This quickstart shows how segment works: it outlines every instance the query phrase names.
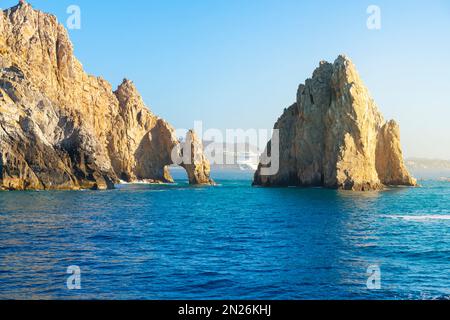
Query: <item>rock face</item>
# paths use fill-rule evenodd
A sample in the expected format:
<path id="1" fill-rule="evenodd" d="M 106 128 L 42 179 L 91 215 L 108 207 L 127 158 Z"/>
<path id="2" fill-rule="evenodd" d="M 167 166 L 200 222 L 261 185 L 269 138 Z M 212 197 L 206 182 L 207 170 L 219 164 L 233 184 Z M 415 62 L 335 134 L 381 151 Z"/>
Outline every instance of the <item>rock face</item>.
<path id="1" fill-rule="evenodd" d="M 145 105 L 132 82 L 126 80 L 114 91 L 109 83 L 101 78 L 87 75 L 79 61 L 73 56 L 73 49 L 66 30 L 54 16 L 33 9 L 29 4 L 22 3 L 0 13 L 0 189 L 8 190 L 47 189 L 110 189 L 121 179 L 130 182 L 141 180 L 153 182 L 173 182 L 167 167 L 172 164 L 171 153 L 179 144 L 174 129 L 165 121 L 154 115 Z M 209 183 L 209 164 L 202 166 L 184 166 L 188 171 L 192 183 Z"/>
<path id="2" fill-rule="evenodd" d="M 345 56 L 339 56 L 333 65 L 323 61 L 304 85 L 300 85 L 297 97 L 297 102 L 287 109 L 275 125 L 275 129 L 279 129 L 280 151 L 280 168 L 277 174 L 269 176 L 262 175 L 261 168 L 269 166 L 260 164 L 254 179 L 254 185 L 267 186 L 322 186 L 331 188 L 360 191 L 377 190 L 393 185 L 416 186 L 416 180 L 412 178 L 405 167 L 400 144 L 400 128 L 394 121 L 386 122 L 359 76 L 353 63 Z M 270 143 L 267 152 L 270 156 Z"/>

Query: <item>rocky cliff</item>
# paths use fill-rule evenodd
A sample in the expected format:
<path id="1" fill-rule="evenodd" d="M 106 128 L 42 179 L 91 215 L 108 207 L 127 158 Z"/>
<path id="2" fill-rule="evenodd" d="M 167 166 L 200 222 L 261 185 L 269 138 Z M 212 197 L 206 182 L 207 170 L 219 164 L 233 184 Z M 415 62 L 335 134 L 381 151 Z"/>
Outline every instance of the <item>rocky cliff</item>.
<path id="1" fill-rule="evenodd" d="M 269 166 L 260 164 L 254 179 L 254 184 L 264 186 L 322 186 L 330 188 L 361 191 L 382 189 L 386 186 L 397 185 L 413 186 L 417 183 L 410 175 L 405 167 L 401 149 L 399 127 L 394 121 L 386 122 L 375 104 L 352 62 L 346 56 L 340 56 L 334 63 L 322 62 L 311 78 L 299 87 L 296 102 L 287 109 L 275 125 L 275 129 L 279 130 L 280 169 L 276 175 L 264 176 L 261 169 Z M 270 143 L 266 152 L 270 155 Z"/>
<path id="2" fill-rule="evenodd" d="M 110 189 L 120 179 L 129 182 L 144 180 L 152 182 L 172 182 L 171 177 L 167 168 L 172 162 L 172 152 L 180 145 L 173 129 L 166 121 L 154 115 L 145 105 L 132 82 L 126 80 L 114 91 L 109 83 L 101 78 L 88 75 L 73 54 L 73 49 L 66 30 L 54 16 L 33 9 L 29 4 L 22 3 L 0 13 L 0 189 L 9 190 L 48 189 Z M 201 157 L 202 165 L 180 164 L 187 169 L 192 184 L 210 184 L 209 165 L 205 157 Z"/>

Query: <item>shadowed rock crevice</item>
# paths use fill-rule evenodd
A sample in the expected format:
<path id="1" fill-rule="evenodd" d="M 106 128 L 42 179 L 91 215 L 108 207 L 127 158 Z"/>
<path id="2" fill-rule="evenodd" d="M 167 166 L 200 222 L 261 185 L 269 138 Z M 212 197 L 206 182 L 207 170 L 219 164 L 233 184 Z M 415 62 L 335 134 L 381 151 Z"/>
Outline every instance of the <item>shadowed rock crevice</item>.
<path id="1" fill-rule="evenodd" d="M 266 176 L 261 173 L 261 169 L 267 166 L 260 164 L 254 178 L 254 185 L 267 186 L 302 186 L 306 187 L 319 186 L 340 189 L 361 191 L 378 190 L 390 185 L 416 186 L 416 181 L 410 175 L 405 167 L 400 144 L 400 129 L 394 121 L 386 122 L 359 76 L 353 63 L 346 56 L 339 56 L 333 64 L 322 61 L 310 80 L 306 80 L 305 84 L 299 86 L 296 103 L 286 110 L 274 126 L 280 133 L 280 168 L 277 174 Z"/>

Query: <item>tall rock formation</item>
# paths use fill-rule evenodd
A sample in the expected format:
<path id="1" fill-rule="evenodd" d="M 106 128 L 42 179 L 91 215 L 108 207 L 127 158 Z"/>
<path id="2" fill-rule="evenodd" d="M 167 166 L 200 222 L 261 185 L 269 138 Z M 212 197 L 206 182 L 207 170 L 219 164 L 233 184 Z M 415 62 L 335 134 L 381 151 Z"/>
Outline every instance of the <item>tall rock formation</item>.
<path id="1" fill-rule="evenodd" d="M 179 145 L 174 129 L 165 121 L 157 117 L 148 109 L 131 81 L 126 80 L 114 91 L 109 83 L 103 79 L 86 74 L 80 62 L 74 57 L 72 45 L 64 27 L 58 23 L 56 17 L 33 9 L 30 4 L 22 3 L 0 13 L 0 189 L 9 190 L 44 189 L 109 189 L 120 179 L 130 182 L 141 180 L 157 182 L 172 182 L 167 166 L 172 164 L 171 151 Z M 209 183 L 209 171 L 200 172 L 205 179 L 191 179 L 191 183 Z M 185 167 L 189 176 L 199 175 L 199 168 Z"/>
<path id="2" fill-rule="evenodd" d="M 254 179 L 254 185 L 267 186 L 322 186 L 330 188 L 361 191 L 378 190 L 391 185 L 416 186 L 416 180 L 411 177 L 404 164 L 400 143 L 400 128 L 394 121 L 386 122 L 374 102 L 351 61 L 346 56 L 339 56 L 333 64 L 322 62 L 311 78 L 299 87 L 296 103 L 287 109 L 274 126 L 279 132 L 280 169 L 276 175 L 263 176 L 261 168 L 270 166 L 260 164 Z M 267 150 L 270 156 L 270 142 Z"/>
<path id="3" fill-rule="evenodd" d="M 184 160 L 181 166 L 185 168 L 188 173 L 188 177 L 191 184 L 209 184 L 213 185 L 214 181 L 210 179 L 210 164 L 207 158 L 203 152 L 203 144 L 194 131 L 190 130 L 187 134 L 184 144 L 184 148 L 181 149 L 180 155 Z"/>

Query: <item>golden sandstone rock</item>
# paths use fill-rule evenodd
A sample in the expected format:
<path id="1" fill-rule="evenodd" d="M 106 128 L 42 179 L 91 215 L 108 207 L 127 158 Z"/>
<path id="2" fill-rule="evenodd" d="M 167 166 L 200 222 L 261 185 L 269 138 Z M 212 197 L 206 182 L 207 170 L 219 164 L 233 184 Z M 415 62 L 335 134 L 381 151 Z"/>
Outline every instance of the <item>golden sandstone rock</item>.
<path id="1" fill-rule="evenodd" d="M 405 167 L 400 144 L 400 127 L 393 121 L 386 123 L 359 76 L 353 63 L 346 56 L 340 56 L 333 64 L 322 62 L 311 78 L 299 87 L 297 102 L 286 110 L 274 127 L 279 130 L 280 150 L 279 171 L 276 175 L 267 176 L 261 175 L 261 169 L 269 166 L 260 164 L 254 179 L 254 185 L 267 186 L 322 186 L 331 188 L 360 191 L 375 190 L 394 185 L 415 186 L 417 181 L 412 178 Z"/>
<path id="2" fill-rule="evenodd" d="M 173 149 L 179 145 L 174 129 L 166 122 L 149 111 L 132 82 L 126 80 L 113 92 L 111 85 L 102 78 L 87 75 L 79 61 L 74 57 L 72 45 L 64 27 L 58 23 L 56 17 L 33 9 L 30 4 L 22 3 L 0 13 L 0 189 L 9 190 L 44 189 L 110 189 L 121 179 L 130 182 L 145 180 L 156 182 L 173 182 L 167 167 L 172 164 L 171 155 Z M 211 184 L 206 157 L 202 159 L 204 166 L 197 167 L 185 166 L 192 184 Z"/>

